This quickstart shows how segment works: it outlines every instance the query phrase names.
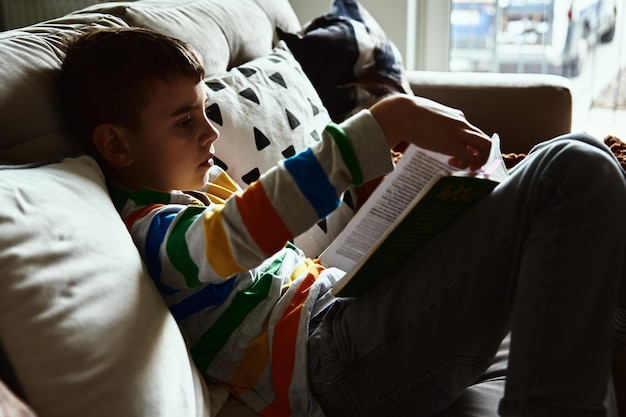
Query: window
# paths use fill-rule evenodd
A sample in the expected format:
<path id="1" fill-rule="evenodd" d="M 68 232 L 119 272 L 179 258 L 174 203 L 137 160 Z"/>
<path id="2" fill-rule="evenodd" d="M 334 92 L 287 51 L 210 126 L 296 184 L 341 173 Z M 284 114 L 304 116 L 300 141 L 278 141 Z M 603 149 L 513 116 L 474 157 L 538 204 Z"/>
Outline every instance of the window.
<path id="1" fill-rule="evenodd" d="M 585 130 L 599 137 L 609 134 L 615 134 L 626 139 L 626 71 L 626 49 L 624 27 L 626 7 L 626 0 L 452 0 L 449 19 L 450 45 L 448 66 L 450 71 L 470 71 L 544 73 L 563 75 L 571 79 L 574 98 L 574 130 Z"/>

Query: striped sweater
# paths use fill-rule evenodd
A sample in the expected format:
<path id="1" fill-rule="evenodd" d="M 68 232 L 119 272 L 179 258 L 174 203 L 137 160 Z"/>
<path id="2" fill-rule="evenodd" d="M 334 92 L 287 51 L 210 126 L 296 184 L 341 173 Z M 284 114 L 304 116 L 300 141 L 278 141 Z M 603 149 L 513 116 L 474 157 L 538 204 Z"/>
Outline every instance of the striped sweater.
<path id="1" fill-rule="evenodd" d="M 314 416 L 323 415 L 308 390 L 306 343 L 310 319 L 328 308 L 334 299 L 328 288 L 344 273 L 333 268 L 326 269 L 315 260 L 307 259 L 300 250 L 287 242 L 310 227 L 337 207 L 342 193 L 352 184 L 354 177 L 364 181 L 383 175 L 392 169 L 389 148 L 380 128 L 369 112 L 364 110 L 341 125 L 327 128 L 320 142 L 280 163 L 243 191 L 218 167 L 211 167 L 208 184 L 202 192 L 165 192 L 113 189 L 111 193 L 153 279 L 180 327 L 195 363 L 208 380 L 222 384 L 262 416 Z"/>

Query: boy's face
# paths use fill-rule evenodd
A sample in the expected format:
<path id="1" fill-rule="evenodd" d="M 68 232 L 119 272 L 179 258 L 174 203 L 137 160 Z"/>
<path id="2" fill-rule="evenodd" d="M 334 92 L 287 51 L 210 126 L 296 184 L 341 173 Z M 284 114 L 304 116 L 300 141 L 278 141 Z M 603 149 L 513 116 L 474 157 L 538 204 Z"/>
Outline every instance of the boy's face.
<path id="1" fill-rule="evenodd" d="M 218 137 L 218 132 L 206 117 L 204 104 L 206 99 L 203 83 L 196 83 L 193 79 L 181 76 L 176 76 L 154 82 L 149 98 L 149 103 L 141 114 L 141 128 L 135 131 L 125 130 L 126 146 L 132 161 L 125 169 L 124 176 L 128 186 L 135 188 L 148 188 L 162 191 L 196 189 L 203 187 L 208 170 L 213 164 L 214 147 L 213 143 Z"/>

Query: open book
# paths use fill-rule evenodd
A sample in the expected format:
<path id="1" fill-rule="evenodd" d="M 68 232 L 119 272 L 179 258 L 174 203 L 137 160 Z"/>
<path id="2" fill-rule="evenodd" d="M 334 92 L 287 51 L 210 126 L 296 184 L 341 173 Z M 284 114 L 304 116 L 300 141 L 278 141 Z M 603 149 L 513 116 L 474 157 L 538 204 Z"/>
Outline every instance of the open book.
<path id="1" fill-rule="evenodd" d="M 338 236 L 319 257 L 325 266 L 334 266 L 347 272 L 333 287 L 333 294 L 340 296 L 355 296 L 363 293 L 380 280 L 400 269 L 414 252 L 429 239 L 455 220 L 460 215 L 489 192 L 508 175 L 501 155 L 499 138 L 497 134 L 492 137 L 492 146 L 488 161 L 480 171 L 456 170 L 447 164 L 449 157 L 410 145 L 392 172 L 385 178 Z"/>

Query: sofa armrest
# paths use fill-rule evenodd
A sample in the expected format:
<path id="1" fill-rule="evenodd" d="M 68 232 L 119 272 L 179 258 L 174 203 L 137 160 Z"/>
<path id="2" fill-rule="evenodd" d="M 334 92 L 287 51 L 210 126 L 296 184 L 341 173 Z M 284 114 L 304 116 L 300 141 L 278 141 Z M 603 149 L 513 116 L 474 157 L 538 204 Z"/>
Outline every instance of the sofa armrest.
<path id="1" fill-rule="evenodd" d="M 501 138 L 503 152 L 525 153 L 536 143 L 571 131 L 572 117 L 572 98 L 570 82 L 567 78 L 555 75 L 537 74 L 467 73 L 426 71 L 408 71 L 407 76 L 414 93 L 463 111 L 468 120 L 488 134 L 498 133 Z"/>

